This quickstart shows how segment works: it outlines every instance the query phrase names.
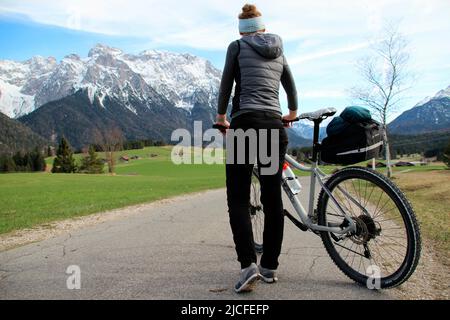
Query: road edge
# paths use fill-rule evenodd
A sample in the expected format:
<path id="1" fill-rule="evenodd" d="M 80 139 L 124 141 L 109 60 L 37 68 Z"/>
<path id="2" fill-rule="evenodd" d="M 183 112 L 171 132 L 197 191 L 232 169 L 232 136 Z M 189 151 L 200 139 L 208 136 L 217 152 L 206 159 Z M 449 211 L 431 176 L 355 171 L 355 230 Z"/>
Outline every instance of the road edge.
<path id="1" fill-rule="evenodd" d="M 225 193 L 224 188 L 215 188 L 178 195 L 149 202 L 99 212 L 77 217 L 40 224 L 33 227 L 17 230 L 0 235 L 0 252 L 6 251 L 29 244 L 42 241 L 75 231 L 87 227 L 92 226 L 106 222 L 126 218 L 138 214 L 143 214 L 147 209 L 169 204 L 172 202 L 186 200 L 212 192 L 217 192 L 221 190 Z"/>

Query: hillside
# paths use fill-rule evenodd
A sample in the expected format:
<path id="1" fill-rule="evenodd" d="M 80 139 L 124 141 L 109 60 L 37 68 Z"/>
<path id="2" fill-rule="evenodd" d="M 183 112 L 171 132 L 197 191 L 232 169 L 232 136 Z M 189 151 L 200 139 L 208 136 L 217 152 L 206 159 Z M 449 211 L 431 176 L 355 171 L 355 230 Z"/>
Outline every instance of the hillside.
<path id="1" fill-rule="evenodd" d="M 415 135 L 428 132 L 443 131 L 450 129 L 450 86 L 443 90 L 439 91 L 435 96 L 426 99 L 420 102 L 413 108 L 404 112 L 388 125 L 388 131 L 390 134 L 405 135 Z"/>
<path id="2" fill-rule="evenodd" d="M 450 128 L 446 130 L 435 132 L 431 132 L 423 133 L 415 135 L 401 135 L 389 134 L 390 147 L 394 152 L 396 154 L 420 154 L 429 151 L 435 150 L 442 151 L 450 142 Z"/>
<path id="3" fill-rule="evenodd" d="M 18 121 L 10 118 L 0 112 L 0 154 L 12 154 L 18 151 L 30 151 L 36 147 L 43 147 L 48 144 L 46 140 L 34 132 L 29 128 Z"/>
<path id="4" fill-rule="evenodd" d="M 75 54 L 68 55 L 58 62 L 53 58 L 34 57 L 23 62 L 0 60 L 0 111 L 19 120 L 47 139 L 55 142 L 64 135 L 74 147 L 78 148 L 93 142 L 93 132 L 114 126 L 120 128 L 128 140 L 143 139 L 170 140 L 171 131 L 177 128 L 192 129 L 194 120 L 202 121 L 204 129 L 209 128 L 214 121 L 221 75 L 221 71 L 213 67 L 209 61 L 192 55 L 153 50 L 144 51 L 138 54 L 128 54 L 119 49 L 97 44 L 85 59 Z M 310 145 L 311 126 L 304 123 L 289 131 L 290 146 L 303 146 Z"/>
<path id="5" fill-rule="evenodd" d="M 182 127 L 190 128 L 191 117 L 186 110 L 175 107 L 163 99 L 158 101 L 148 101 L 146 105 L 135 101 L 133 111 L 124 107 L 120 102 L 113 98 L 107 97 L 101 102 L 97 99 L 91 103 L 87 91 L 82 90 L 59 100 L 48 103 L 31 113 L 18 119 L 23 123 L 47 139 L 65 136 L 73 147 L 80 148 L 96 141 L 95 131 L 103 132 L 108 128 L 116 127 L 121 130 L 126 140 L 146 139 L 150 137 L 154 139 L 162 139 L 169 141 L 172 130 Z"/>

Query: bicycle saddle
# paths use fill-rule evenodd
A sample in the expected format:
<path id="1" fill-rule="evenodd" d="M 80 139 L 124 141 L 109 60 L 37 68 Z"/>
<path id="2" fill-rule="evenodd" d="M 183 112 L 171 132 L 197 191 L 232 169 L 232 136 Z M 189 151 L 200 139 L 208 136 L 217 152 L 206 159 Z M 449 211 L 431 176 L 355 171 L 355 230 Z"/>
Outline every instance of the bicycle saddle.
<path id="1" fill-rule="evenodd" d="M 303 113 L 299 115 L 299 119 L 307 119 L 312 121 L 320 119 L 323 119 L 330 116 L 332 116 L 338 111 L 334 108 L 325 108 L 323 109 L 317 110 L 313 112 L 305 113 Z"/>

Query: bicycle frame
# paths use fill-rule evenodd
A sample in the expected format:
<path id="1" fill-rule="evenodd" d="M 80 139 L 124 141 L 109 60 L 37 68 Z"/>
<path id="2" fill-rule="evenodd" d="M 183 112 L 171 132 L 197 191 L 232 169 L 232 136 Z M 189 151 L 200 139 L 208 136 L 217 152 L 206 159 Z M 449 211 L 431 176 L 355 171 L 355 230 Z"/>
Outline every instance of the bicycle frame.
<path id="1" fill-rule="evenodd" d="M 292 167 L 305 172 L 310 172 L 310 185 L 308 210 L 305 209 L 296 195 L 292 193 L 286 183 L 283 183 L 283 187 L 297 213 L 302 223 L 312 230 L 331 232 L 337 234 L 345 234 L 356 230 L 356 226 L 351 216 L 345 212 L 325 185 L 325 181 L 327 176 L 318 166 L 317 161 L 313 163 L 311 167 L 305 166 L 297 162 L 290 156 L 286 154 L 285 159 Z M 349 223 L 349 226 L 343 229 L 341 228 L 341 224 L 334 223 L 329 223 L 328 226 L 322 226 L 313 222 L 311 218 L 314 214 L 314 201 L 316 193 L 316 182 L 319 182 L 320 186 L 328 195 L 330 199 L 336 206 Z"/>
<path id="2" fill-rule="evenodd" d="M 283 178 L 283 188 L 288 196 L 301 221 L 308 228 L 315 231 L 322 231 L 331 232 L 335 234 L 345 234 L 356 231 L 356 226 L 350 215 L 345 212 L 345 211 L 326 186 L 324 181 L 327 179 L 327 175 L 318 167 L 319 139 L 319 132 L 320 124 L 323 119 L 319 118 L 314 121 L 313 148 L 313 162 L 310 167 L 302 165 L 296 161 L 286 153 L 285 159 L 291 166 L 301 171 L 310 172 L 310 188 L 309 195 L 308 212 L 303 206 L 297 196 L 292 193 L 285 180 Z M 345 218 L 349 224 L 346 228 L 342 228 L 342 224 L 334 223 L 329 222 L 327 226 L 322 226 L 314 223 L 310 217 L 314 217 L 314 201 L 316 193 L 316 181 L 320 184 L 321 188 L 326 192 L 330 199 Z M 348 197 L 353 198 L 349 194 L 338 187 L 340 191 L 345 193 Z M 353 201 L 358 205 L 357 201 Z"/>

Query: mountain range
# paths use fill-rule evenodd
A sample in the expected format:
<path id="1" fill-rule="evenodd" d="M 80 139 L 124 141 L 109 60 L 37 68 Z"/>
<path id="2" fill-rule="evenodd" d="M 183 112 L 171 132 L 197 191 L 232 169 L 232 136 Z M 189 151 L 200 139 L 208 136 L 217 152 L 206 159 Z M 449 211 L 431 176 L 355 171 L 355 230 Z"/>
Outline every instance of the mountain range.
<path id="1" fill-rule="evenodd" d="M 436 131 L 445 131 L 450 130 L 450 85 L 445 89 L 441 90 L 431 97 L 427 97 L 412 108 L 404 112 L 391 122 L 388 126 L 388 131 L 390 134 L 413 135 Z"/>
<path id="2" fill-rule="evenodd" d="M 26 61 L 20 62 L 6 60 L 0 61 L 0 111 L 7 115 L 16 125 L 19 121 L 49 143 L 54 144 L 64 135 L 74 147 L 78 148 L 93 142 L 94 133 L 116 126 L 122 130 L 125 139 L 131 140 L 147 138 L 170 141 L 171 132 L 177 128 L 192 129 L 194 121 L 199 120 L 203 122 L 203 129 L 207 128 L 213 123 L 221 76 L 221 71 L 217 69 L 208 61 L 193 55 L 153 50 L 144 51 L 138 54 L 128 54 L 119 49 L 99 44 L 90 50 L 87 57 L 83 58 L 74 54 L 68 55 L 58 62 L 53 58 L 34 57 Z M 389 132 L 407 134 L 449 128 L 449 87 L 405 112 L 389 125 Z M 288 131 L 291 146 L 302 146 L 311 145 L 313 125 L 306 121 L 301 121 Z M 322 137 L 326 134 L 323 126 L 320 132 Z"/>
<path id="3" fill-rule="evenodd" d="M 12 118 L 16 118 L 37 133 L 53 143 L 62 136 L 66 137 L 74 147 L 81 147 L 92 142 L 93 133 L 109 127 L 117 127 L 121 129 L 126 139 L 161 139 L 169 141 L 171 133 L 176 128 L 192 129 L 194 121 L 201 120 L 205 129 L 212 124 L 216 113 L 216 104 L 222 72 L 217 69 L 207 60 L 188 54 L 151 50 L 144 51 L 136 55 L 126 53 L 119 49 L 99 44 L 90 50 L 86 59 L 73 54 L 64 57 L 59 63 L 53 58 L 35 57 L 24 62 L 0 61 L 0 111 Z M 292 142 L 302 146 L 311 143 L 293 131 L 289 133 Z"/>
<path id="4" fill-rule="evenodd" d="M 98 44 L 90 50 L 86 59 L 74 54 L 65 57 L 58 63 L 53 57 L 45 58 L 38 56 L 24 62 L 6 61 L 0 61 L 0 101 L 1 111 L 10 117 L 15 118 L 25 115 L 35 110 L 48 102 L 57 100 L 68 96 L 82 89 L 86 91 L 92 104 L 97 99 L 102 107 L 105 97 L 111 97 L 121 101 L 131 112 L 136 112 L 130 102 L 131 97 L 150 103 L 160 103 L 162 98 L 170 101 L 173 106 L 181 109 L 190 110 L 198 103 L 213 105 L 218 91 L 221 74 L 209 61 L 189 54 L 182 54 L 152 50 L 144 51 L 136 55 L 128 54 L 118 49 Z"/>
<path id="5" fill-rule="evenodd" d="M 101 131 L 108 127 L 119 127 L 127 140 L 148 138 L 169 140 L 173 129 L 181 127 L 190 129 L 194 120 L 200 120 L 212 124 L 221 73 L 206 60 L 187 54 L 182 54 L 159 51 L 144 51 L 137 55 L 126 54 L 119 49 L 98 45 L 91 49 L 85 59 L 73 54 L 65 57 L 58 63 L 52 58 L 35 57 L 24 62 L 0 61 L 0 104 L 2 112 L 21 121 L 37 133 L 52 142 L 63 136 L 67 137 L 73 147 L 79 147 L 94 142 L 92 138 L 95 131 Z"/>

